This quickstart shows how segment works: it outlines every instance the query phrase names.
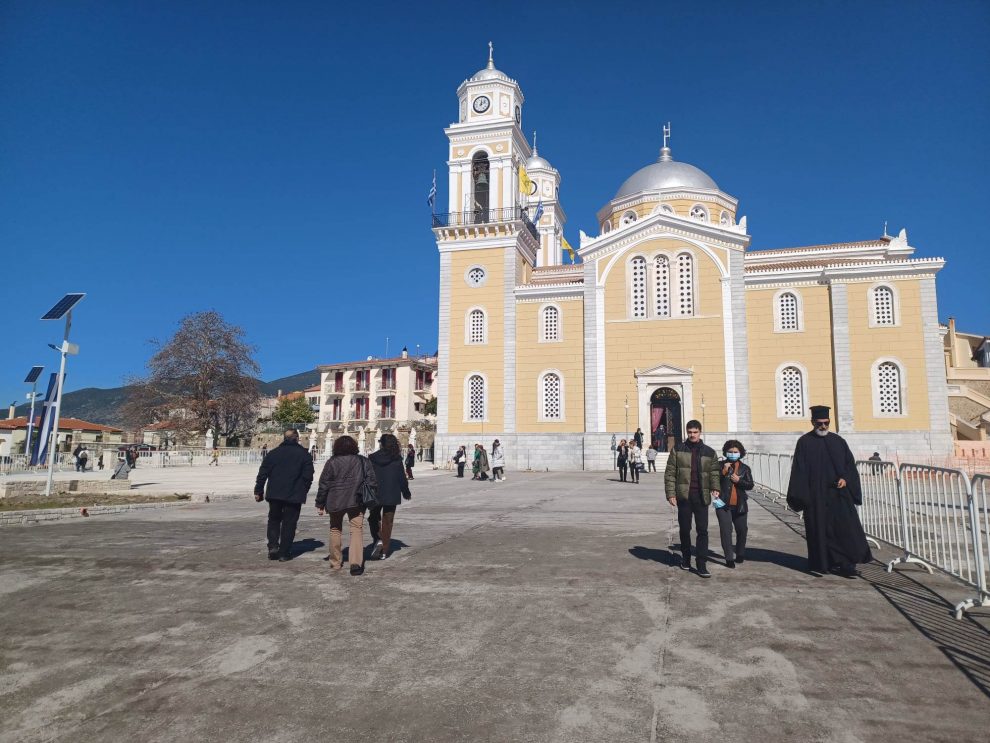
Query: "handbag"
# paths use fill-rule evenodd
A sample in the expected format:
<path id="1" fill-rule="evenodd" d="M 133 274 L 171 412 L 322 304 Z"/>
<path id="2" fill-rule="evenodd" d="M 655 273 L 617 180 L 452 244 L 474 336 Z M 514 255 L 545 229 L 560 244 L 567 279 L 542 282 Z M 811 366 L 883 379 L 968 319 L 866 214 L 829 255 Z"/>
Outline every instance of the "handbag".
<path id="1" fill-rule="evenodd" d="M 364 477 L 358 489 L 357 493 L 360 506 L 367 509 L 375 508 L 381 505 L 378 496 L 378 489 L 377 482 L 368 477 L 371 473 L 370 469 L 372 465 L 367 458 L 361 456 L 362 469 Z"/>

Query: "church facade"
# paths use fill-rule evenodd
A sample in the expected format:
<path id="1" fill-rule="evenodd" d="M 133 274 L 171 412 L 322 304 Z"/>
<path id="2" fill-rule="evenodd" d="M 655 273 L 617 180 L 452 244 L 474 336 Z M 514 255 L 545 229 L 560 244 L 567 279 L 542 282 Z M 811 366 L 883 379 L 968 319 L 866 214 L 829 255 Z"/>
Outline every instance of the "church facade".
<path id="1" fill-rule="evenodd" d="M 578 263 L 566 263 L 559 172 L 529 144 L 522 130 L 523 93 L 518 83 L 497 69 L 490 55 L 488 66 L 460 84 L 458 119 L 444 130 L 449 140 L 447 211 L 432 216 L 440 263 L 440 290 L 437 455 L 446 458 L 459 446 L 502 440 L 510 469 L 611 469 L 613 438 L 627 438 L 638 428 L 661 451 L 682 440 L 689 419 L 703 421 L 706 440 L 717 448 L 731 435 L 750 447 L 789 453 L 798 434 L 807 431 L 811 403 L 832 406 L 833 430 L 846 437 L 858 457 L 878 451 L 886 458 L 937 460 L 952 453 L 941 333 L 938 321 L 935 278 L 945 261 L 915 256 L 905 233 L 865 241 L 772 250 L 753 250 L 745 216 L 738 215 L 738 201 L 700 169 L 675 159 L 665 140 L 658 160 L 632 174 L 597 214 L 598 235 L 579 234 Z"/>

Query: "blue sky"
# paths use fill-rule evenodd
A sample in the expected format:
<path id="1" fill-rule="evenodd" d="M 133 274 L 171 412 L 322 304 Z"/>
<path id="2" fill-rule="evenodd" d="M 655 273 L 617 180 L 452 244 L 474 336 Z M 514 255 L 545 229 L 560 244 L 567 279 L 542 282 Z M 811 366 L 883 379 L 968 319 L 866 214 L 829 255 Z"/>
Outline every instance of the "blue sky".
<path id="1" fill-rule="evenodd" d="M 569 241 L 576 245 L 578 229 L 597 234 L 594 215 L 630 173 L 656 159 L 662 121 L 672 120 L 674 158 L 698 165 L 739 200 L 757 249 L 865 239 L 905 227 L 918 254 L 948 259 L 939 279 L 940 319 L 955 315 L 962 330 L 990 333 L 987 293 L 990 246 L 980 237 L 987 214 L 990 116 L 990 4 L 983 2 L 545 3 L 107 2 L 0 2 L 0 271 L 5 289 L 0 404 L 24 398 L 23 376 L 33 363 L 54 367 L 58 357 L 45 346 L 60 337 L 61 327 L 36 319 L 66 291 L 88 291 L 72 330 L 82 354 L 71 361 L 67 389 L 118 386 L 126 375 L 141 372 L 152 337 L 168 338 L 184 313 L 213 308 L 246 330 L 267 379 L 349 359 L 401 348 L 436 349 L 437 256 L 424 199 L 435 167 L 444 204 L 445 139 L 442 129 L 456 118 L 456 87 L 485 63 L 491 38 L 498 67 L 519 81 L 525 94 L 524 129 L 539 131 L 540 152 L 560 170 Z"/>

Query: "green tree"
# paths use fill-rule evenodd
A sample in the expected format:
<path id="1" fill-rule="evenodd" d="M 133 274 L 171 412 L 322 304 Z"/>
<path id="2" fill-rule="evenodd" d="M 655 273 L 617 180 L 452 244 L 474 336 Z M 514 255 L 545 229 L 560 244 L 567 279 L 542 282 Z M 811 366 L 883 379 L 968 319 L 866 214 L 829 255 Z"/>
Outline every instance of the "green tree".
<path id="1" fill-rule="evenodd" d="M 317 420 L 305 397 L 284 397 L 279 400 L 272 415 L 272 420 L 285 427 L 289 427 L 299 424 L 308 424 Z"/>
<path id="2" fill-rule="evenodd" d="M 428 415 L 437 415 L 437 397 L 432 397 L 425 403 L 424 408 L 424 413 Z"/>

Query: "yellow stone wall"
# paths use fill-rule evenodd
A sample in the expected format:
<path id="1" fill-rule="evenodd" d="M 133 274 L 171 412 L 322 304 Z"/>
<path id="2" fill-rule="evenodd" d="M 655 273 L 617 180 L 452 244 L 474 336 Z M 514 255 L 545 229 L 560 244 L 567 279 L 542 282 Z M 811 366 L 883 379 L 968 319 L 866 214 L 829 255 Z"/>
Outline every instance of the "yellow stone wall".
<path id="1" fill-rule="evenodd" d="M 439 372 L 448 374 L 448 430 L 453 433 L 497 431 L 503 427 L 504 395 L 504 338 L 503 327 L 504 249 L 471 250 L 453 253 L 451 263 L 450 344 L 449 370 Z M 472 371 L 479 371 L 487 376 L 487 420 L 484 424 L 464 422 L 464 381 Z M 465 324 L 468 310 L 476 305 L 486 310 L 488 322 L 487 343 L 483 345 L 465 344 Z M 465 280 L 465 272 L 473 265 L 483 265 L 487 275 L 485 283 L 479 287 L 470 287 Z"/>
<path id="2" fill-rule="evenodd" d="M 584 430 L 584 365 L 583 348 L 584 332 L 583 299 L 540 302 L 518 302 L 516 306 L 517 329 L 516 384 L 516 428 L 520 433 L 549 432 L 580 432 Z M 564 421 L 543 422 L 539 420 L 539 376 L 547 369 L 555 369 L 561 373 L 564 390 Z M 561 342 L 540 342 L 540 311 L 547 304 L 554 304 L 560 311 Z"/>
<path id="3" fill-rule="evenodd" d="M 642 243 L 622 254 L 607 276 L 604 301 L 605 319 L 606 421 L 609 430 L 623 430 L 625 423 L 624 397 L 630 396 L 630 426 L 638 425 L 637 390 L 634 368 L 646 369 L 664 363 L 692 369 L 694 373 L 692 382 L 694 409 L 683 413 L 701 419 L 701 398 L 705 397 L 705 424 L 711 430 L 727 429 L 726 390 L 720 271 L 712 259 L 698 248 L 675 239 L 659 239 Z M 631 320 L 626 284 L 628 262 L 634 255 L 644 255 L 648 260 L 657 251 L 674 251 L 688 249 L 695 255 L 696 289 L 695 303 L 697 316 L 689 318 Z M 599 260 L 599 276 L 612 256 Z M 715 250 L 722 262 L 726 262 L 725 251 Z"/>
<path id="4" fill-rule="evenodd" d="M 834 392 L 829 291 L 826 286 L 801 286 L 751 289 L 746 290 L 747 331 L 749 350 L 749 375 L 753 430 L 760 432 L 803 432 L 808 430 L 808 414 L 796 419 L 781 419 L 777 417 L 776 373 L 779 366 L 786 362 L 798 362 L 808 374 L 805 380 L 808 403 L 827 405 L 834 408 Z M 774 332 L 775 294 L 785 289 L 799 295 L 803 305 L 803 326 L 799 332 Z"/>
<path id="5" fill-rule="evenodd" d="M 870 328 L 870 289 L 878 282 L 868 281 L 847 284 L 850 348 L 854 397 L 853 404 L 856 430 L 916 430 L 930 428 L 920 286 L 918 279 L 904 279 L 895 281 L 883 282 L 894 287 L 898 297 L 897 326 Z M 874 362 L 880 357 L 891 357 L 900 362 L 904 370 L 901 381 L 907 413 L 904 417 L 874 417 L 871 369 Z"/>

